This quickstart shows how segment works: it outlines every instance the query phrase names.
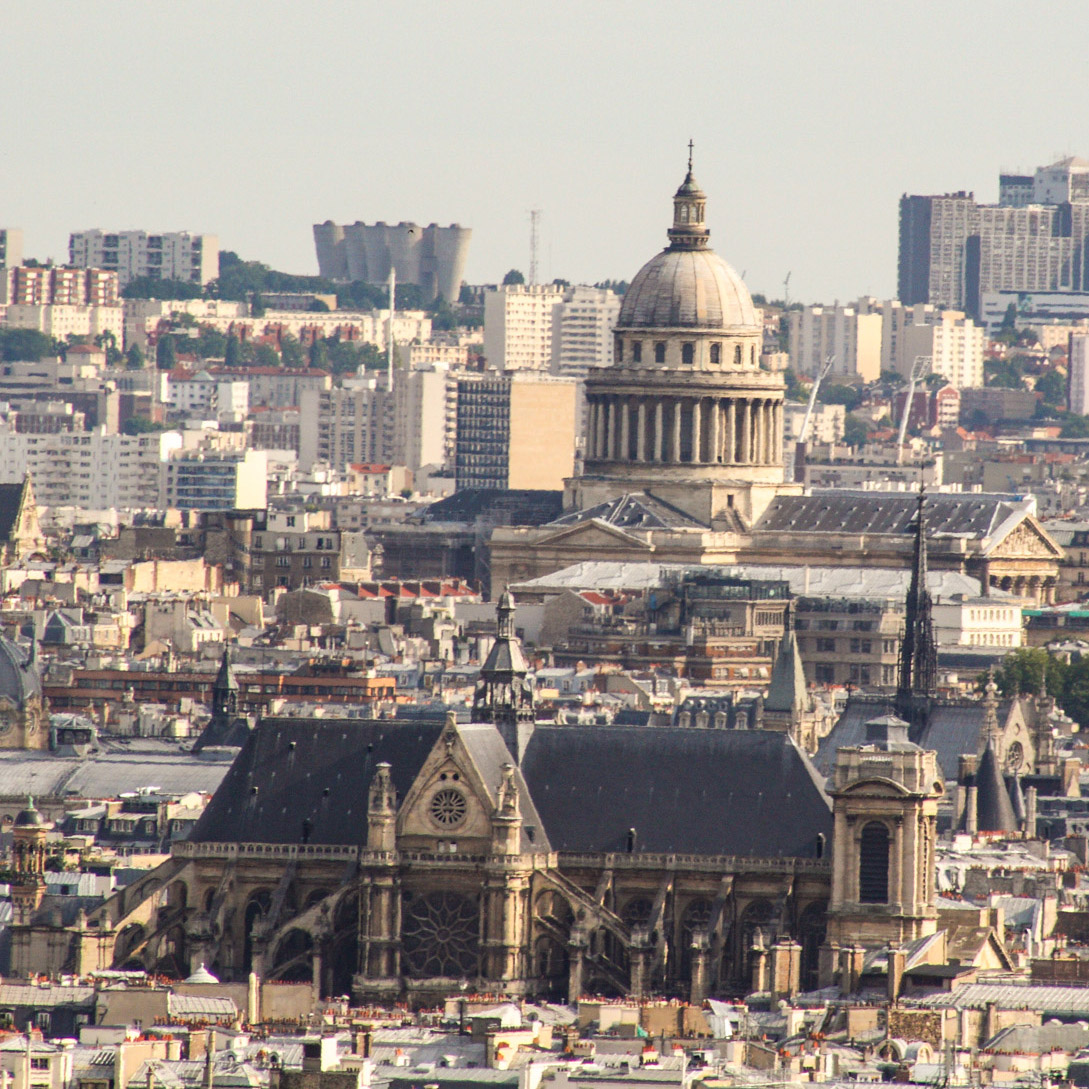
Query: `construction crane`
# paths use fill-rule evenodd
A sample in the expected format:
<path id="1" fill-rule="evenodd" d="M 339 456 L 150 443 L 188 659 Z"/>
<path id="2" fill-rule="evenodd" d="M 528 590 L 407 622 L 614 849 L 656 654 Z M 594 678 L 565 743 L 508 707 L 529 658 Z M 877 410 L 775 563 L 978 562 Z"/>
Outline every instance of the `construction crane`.
<path id="1" fill-rule="evenodd" d="M 914 393 L 917 384 L 930 369 L 932 362 L 932 357 L 919 355 L 914 358 L 910 374 L 906 400 L 899 427 L 897 442 L 897 464 L 902 464 L 902 454 L 908 423 L 912 412 Z"/>
<path id="2" fill-rule="evenodd" d="M 530 222 L 530 257 L 529 280 L 530 285 L 537 284 L 538 268 L 539 229 L 541 210 L 535 209 L 529 212 Z"/>
<path id="3" fill-rule="evenodd" d="M 830 354 L 826 358 L 815 378 L 810 394 L 806 412 L 796 442 L 803 443 L 807 440 L 808 429 L 814 410 L 817 397 L 821 383 L 830 372 L 836 357 L 835 354 Z"/>
<path id="4" fill-rule="evenodd" d="M 836 356 L 831 354 L 826 357 L 823 365 L 819 368 L 812 386 L 806 412 L 794 447 L 794 460 L 793 477 L 795 481 L 804 480 L 805 472 L 806 440 L 817 397 L 821 383 L 831 370 Z"/>
<path id="5" fill-rule="evenodd" d="M 791 276 L 791 271 L 788 271 L 783 282 L 783 307 L 784 311 L 789 310 L 789 284 Z"/>

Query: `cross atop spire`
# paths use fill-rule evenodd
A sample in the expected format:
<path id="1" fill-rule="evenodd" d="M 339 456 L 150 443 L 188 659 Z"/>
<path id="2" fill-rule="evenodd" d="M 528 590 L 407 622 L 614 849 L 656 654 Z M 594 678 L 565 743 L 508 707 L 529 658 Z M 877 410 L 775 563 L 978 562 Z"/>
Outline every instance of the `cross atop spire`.
<path id="1" fill-rule="evenodd" d="M 688 145 L 688 173 L 691 174 L 693 165 L 693 154 L 694 144 L 692 139 L 690 138 Z"/>

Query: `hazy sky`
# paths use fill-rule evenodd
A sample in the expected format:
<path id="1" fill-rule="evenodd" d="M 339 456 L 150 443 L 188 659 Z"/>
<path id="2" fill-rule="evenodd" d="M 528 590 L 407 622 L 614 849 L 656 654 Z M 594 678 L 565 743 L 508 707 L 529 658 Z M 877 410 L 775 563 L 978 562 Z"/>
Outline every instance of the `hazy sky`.
<path id="1" fill-rule="evenodd" d="M 696 176 L 708 194 L 712 245 L 746 276 L 750 289 L 778 296 L 789 270 L 791 296 L 813 302 L 895 292 L 897 198 L 903 193 L 974 189 L 980 199 L 996 200 L 998 170 L 1035 167 L 1063 154 L 1089 155 L 1089 3 L 747 2 L 583 2 L 333 3 L 6 0 L 0 12 L 4 149 L 0 162 L 0 225 L 24 228 L 27 255 L 64 260 L 69 232 L 93 226 L 217 233 L 221 247 L 292 272 L 316 272 L 311 225 L 322 220 L 457 222 L 473 228 L 467 279 L 493 282 L 510 267 L 529 268 L 529 208 L 541 208 L 541 276 L 584 281 L 630 277 L 663 243 L 690 136 L 696 141 Z"/>

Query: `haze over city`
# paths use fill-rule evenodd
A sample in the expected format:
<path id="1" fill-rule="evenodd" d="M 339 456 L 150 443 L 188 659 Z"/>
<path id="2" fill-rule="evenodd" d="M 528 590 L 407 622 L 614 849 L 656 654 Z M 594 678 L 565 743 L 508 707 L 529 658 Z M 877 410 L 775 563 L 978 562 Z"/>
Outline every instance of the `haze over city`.
<path id="1" fill-rule="evenodd" d="M 996 199 L 998 169 L 1026 168 L 1089 149 L 1089 87 L 1079 78 L 1086 10 L 1079 2 L 1048 4 L 1032 20 L 1023 5 L 699 4 L 554 4 L 531 13 L 519 5 L 196 3 L 180 6 L 35 3 L 7 4 L 4 17 L 6 83 L 23 89 L 6 112 L 9 151 L 0 167 L 6 221 L 24 227 L 27 255 L 64 261 L 72 230 L 146 224 L 216 233 L 223 248 L 291 272 L 316 273 L 311 225 L 322 220 L 463 223 L 475 231 L 466 276 L 470 282 L 496 282 L 509 268 L 529 265 L 529 208 L 542 209 L 540 277 L 587 281 L 628 278 L 664 239 L 670 193 L 692 137 L 715 246 L 757 292 L 777 297 L 789 270 L 791 297 L 811 301 L 894 294 L 899 194 L 973 189 L 982 200 Z M 1029 62 L 1024 45 L 1047 29 L 1046 44 Z"/>

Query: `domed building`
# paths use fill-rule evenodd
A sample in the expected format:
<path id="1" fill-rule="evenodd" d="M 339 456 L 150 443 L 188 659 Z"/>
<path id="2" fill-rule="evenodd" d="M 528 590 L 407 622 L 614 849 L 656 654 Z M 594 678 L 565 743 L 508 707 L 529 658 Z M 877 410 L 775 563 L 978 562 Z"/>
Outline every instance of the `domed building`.
<path id="1" fill-rule="evenodd" d="M 782 444 L 784 387 L 780 376 L 761 370 L 762 320 L 741 277 L 709 246 L 710 234 L 705 222 L 706 196 L 693 177 L 690 161 L 688 173 L 674 197 L 674 215 L 667 247 L 641 267 L 624 298 L 615 332 L 614 366 L 593 374 L 586 387 L 588 423 L 583 474 L 568 484 L 568 506 L 586 509 L 628 493 L 644 492 L 675 507 L 710 529 L 739 529 L 751 525 L 783 487 Z"/>
<path id="2" fill-rule="evenodd" d="M 566 481 L 563 516 L 542 527 L 497 527 L 490 538 L 492 587 L 537 577 L 577 562 L 597 559 L 717 564 L 737 562 L 750 530 L 776 496 L 800 494 L 801 486 L 784 481 L 782 456 L 784 384 L 779 374 L 761 369 L 762 318 L 739 274 L 710 247 L 705 194 L 693 177 L 690 159 L 687 174 L 674 196 L 667 246 L 639 270 L 625 295 L 615 331 L 614 365 L 591 373 L 586 383 L 586 428 L 582 473 Z"/>

